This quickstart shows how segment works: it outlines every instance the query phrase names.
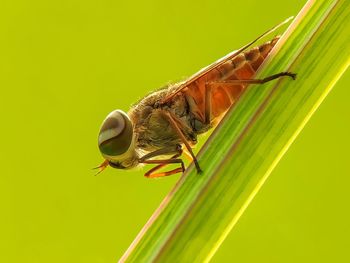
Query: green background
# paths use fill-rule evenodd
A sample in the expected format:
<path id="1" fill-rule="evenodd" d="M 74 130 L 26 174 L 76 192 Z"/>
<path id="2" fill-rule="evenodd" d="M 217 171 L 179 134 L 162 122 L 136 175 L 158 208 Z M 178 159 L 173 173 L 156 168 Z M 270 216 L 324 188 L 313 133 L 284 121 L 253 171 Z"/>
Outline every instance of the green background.
<path id="1" fill-rule="evenodd" d="M 16 1 L 2 0 L 0 6 L 0 32 L 1 142 L 0 153 L 1 167 L 0 202 L 1 206 L 0 227 L 0 262 L 115 262 L 123 253 L 166 194 L 174 185 L 179 175 L 160 180 L 149 180 L 142 177 L 145 170 L 127 172 L 109 169 L 96 178 L 90 169 L 103 161 L 97 149 L 97 137 L 100 124 L 108 113 L 117 108 L 127 111 L 130 105 L 147 93 L 163 84 L 181 79 L 253 39 L 265 30 L 299 11 L 305 1 L 246 0 L 242 1 L 151 1 L 128 2 L 124 1 Z M 327 262 L 349 262 L 350 211 L 349 118 L 350 72 L 346 72 L 287 153 L 211 262 Z"/>

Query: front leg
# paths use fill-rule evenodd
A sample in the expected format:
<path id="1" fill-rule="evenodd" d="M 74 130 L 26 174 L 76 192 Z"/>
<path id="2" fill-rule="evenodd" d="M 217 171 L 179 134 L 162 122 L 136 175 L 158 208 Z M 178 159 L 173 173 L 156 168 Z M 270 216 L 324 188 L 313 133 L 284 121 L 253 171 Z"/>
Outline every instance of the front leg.
<path id="1" fill-rule="evenodd" d="M 175 146 L 170 147 L 166 147 L 149 153 L 140 158 L 139 161 L 140 163 L 151 164 L 160 164 L 147 171 L 144 176 L 148 178 L 155 178 L 167 176 L 177 173 L 185 171 L 185 167 L 183 161 L 180 159 L 175 159 L 180 156 L 182 156 L 181 155 L 183 151 L 181 145 L 177 145 L 174 147 Z M 181 164 L 181 168 L 177 168 L 169 171 L 159 173 L 155 173 L 155 170 L 156 171 L 167 165 L 174 163 L 179 163 Z M 173 154 L 176 153 L 170 159 L 160 160 L 148 160 L 150 159 L 159 156 L 164 155 Z"/>
<path id="2" fill-rule="evenodd" d="M 142 163 L 146 160 L 148 160 L 155 157 L 165 155 L 170 155 L 175 154 L 177 157 L 181 155 L 182 153 L 182 149 L 181 145 L 175 145 L 173 146 L 165 147 L 154 151 L 149 153 L 148 153 L 140 158 L 139 157 L 139 162 Z"/>
<path id="3" fill-rule="evenodd" d="M 145 173 L 145 177 L 150 178 L 154 178 L 167 176 L 185 171 L 185 167 L 183 162 L 182 159 L 174 159 L 170 158 L 172 159 L 158 160 L 147 160 L 143 161 L 143 163 L 150 164 L 159 164 L 159 165 L 151 169 L 147 172 Z M 176 164 L 174 163 L 179 163 L 181 164 L 181 168 L 177 168 L 169 171 L 158 173 L 153 173 L 157 170 L 169 164 Z"/>

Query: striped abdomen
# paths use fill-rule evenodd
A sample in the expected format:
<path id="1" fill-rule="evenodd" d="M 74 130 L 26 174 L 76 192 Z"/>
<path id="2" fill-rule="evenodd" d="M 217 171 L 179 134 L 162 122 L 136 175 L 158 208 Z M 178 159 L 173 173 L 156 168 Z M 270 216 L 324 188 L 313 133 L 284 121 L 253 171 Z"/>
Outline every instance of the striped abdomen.
<path id="1" fill-rule="evenodd" d="M 227 61 L 223 64 L 213 69 L 193 82 L 182 91 L 186 98 L 189 104 L 190 110 L 198 120 L 204 123 L 205 121 L 205 99 L 206 83 L 227 80 L 232 80 L 251 79 L 280 37 L 273 38 L 274 39 L 240 54 L 232 59 Z M 228 86 L 212 85 L 211 90 L 211 114 L 210 119 L 211 121 L 218 117 L 227 111 L 237 100 L 246 86 L 247 85 L 234 85 Z"/>

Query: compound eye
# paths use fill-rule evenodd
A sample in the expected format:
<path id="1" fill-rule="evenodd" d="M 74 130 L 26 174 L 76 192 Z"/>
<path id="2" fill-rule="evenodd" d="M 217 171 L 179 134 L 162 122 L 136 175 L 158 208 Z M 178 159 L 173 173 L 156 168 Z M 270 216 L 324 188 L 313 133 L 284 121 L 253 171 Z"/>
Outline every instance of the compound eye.
<path id="1" fill-rule="evenodd" d="M 122 154 L 126 152 L 129 148 L 132 141 L 133 131 L 132 124 L 127 114 L 120 110 L 115 110 L 108 115 L 104 121 L 100 130 L 98 141 L 99 149 L 103 155 L 112 156 L 117 156 Z"/>

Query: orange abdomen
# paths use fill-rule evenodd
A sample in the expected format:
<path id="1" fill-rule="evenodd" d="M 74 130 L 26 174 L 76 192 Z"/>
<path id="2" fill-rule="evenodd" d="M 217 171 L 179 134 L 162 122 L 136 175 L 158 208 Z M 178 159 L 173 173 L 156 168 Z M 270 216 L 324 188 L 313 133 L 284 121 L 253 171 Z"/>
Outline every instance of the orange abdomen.
<path id="1" fill-rule="evenodd" d="M 271 41 L 269 41 L 259 46 L 242 53 L 202 76 L 185 88 L 183 92 L 189 102 L 190 110 L 196 117 L 196 118 L 204 123 L 205 121 L 205 101 L 206 83 L 215 83 L 215 81 L 251 79 L 280 37 L 276 37 Z M 213 120 L 227 111 L 238 99 L 247 85 L 240 84 L 227 86 L 213 85 L 211 87 L 211 113 L 210 120 Z"/>

